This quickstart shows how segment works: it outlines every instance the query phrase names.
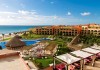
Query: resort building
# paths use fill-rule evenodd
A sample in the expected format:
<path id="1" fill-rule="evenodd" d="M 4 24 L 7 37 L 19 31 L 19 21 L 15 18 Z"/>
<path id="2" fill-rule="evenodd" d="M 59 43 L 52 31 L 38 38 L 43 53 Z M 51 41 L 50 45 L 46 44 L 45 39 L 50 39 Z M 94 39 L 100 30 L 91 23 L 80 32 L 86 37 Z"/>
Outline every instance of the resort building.
<path id="1" fill-rule="evenodd" d="M 85 25 L 74 25 L 70 26 L 72 25 L 68 26 L 62 25 L 54 26 L 50 26 L 38 27 L 35 29 L 35 33 L 41 35 L 59 35 L 70 36 L 74 36 L 78 34 L 86 35 L 89 34 L 93 34 L 97 36 L 100 36 L 100 25 L 98 24 L 87 24 Z"/>
<path id="2" fill-rule="evenodd" d="M 82 27 L 81 25 L 82 29 L 81 33 L 82 35 L 86 35 L 89 34 L 88 31 L 88 25 L 82 25 Z"/>
<path id="3" fill-rule="evenodd" d="M 92 24 L 88 26 L 88 32 L 89 34 L 93 34 L 97 36 L 100 36 L 100 25 L 94 24 Z"/>
<path id="4" fill-rule="evenodd" d="M 45 35 L 53 35 L 54 34 L 54 30 L 53 26 L 49 26 L 47 27 L 37 27 L 36 30 L 36 34 Z"/>
<path id="5" fill-rule="evenodd" d="M 80 26 L 68 26 L 60 25 L 58 26 L 51 26 L 41 27 L 37 27 L 36 30 L 36 34 L 43 35 L 68 35 L 69 37 L 69 35 L 73 36 L 79 34 L 81 29 Z"/>
<path id="6" fill-rule="evenodd" d="M 30 70 L 29 65 L 28 67 L 27 62 L 26 64 L 22 57 L 20 57 L 20 52 L 15 51 L 11 50 L 3 49 L 4 50 L 0 50 L 0 70 Z"/>
<path id="7" fill-rule="evenodd" d="M 58 26 L 54 27 L 54 35 L 57 35 L 55 34 L 60 35 L 69 36 L 73 36 L 79 34 L 80 33 L 80 29 L 79 28 L 81 27 L 77 26 L 59 26 L 57 27 Z"/>

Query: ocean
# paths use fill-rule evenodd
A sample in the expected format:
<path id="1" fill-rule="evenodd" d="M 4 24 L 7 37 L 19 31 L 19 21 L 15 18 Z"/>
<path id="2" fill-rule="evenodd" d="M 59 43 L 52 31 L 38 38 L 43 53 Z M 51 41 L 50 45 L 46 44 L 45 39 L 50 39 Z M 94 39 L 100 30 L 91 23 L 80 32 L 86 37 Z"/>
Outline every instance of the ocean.
<path id="1" fill-rule="evenodd" d="M 36 26 L 11 26 L 13 25 L 9 26 L 11 25 L 7 26 L 6 24 L 6 26 L 2 25 L 0 25 L 0 34 L 6 34 L 16 32 L 25 31 L 31 28 L 34 28 Z"/>

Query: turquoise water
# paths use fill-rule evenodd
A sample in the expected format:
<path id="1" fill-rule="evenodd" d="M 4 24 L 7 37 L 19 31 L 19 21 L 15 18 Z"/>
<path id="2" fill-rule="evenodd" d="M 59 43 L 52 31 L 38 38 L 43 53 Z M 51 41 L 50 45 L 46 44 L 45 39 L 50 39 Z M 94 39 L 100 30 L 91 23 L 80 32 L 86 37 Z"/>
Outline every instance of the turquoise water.
<path id="1" fill-rule="evenodd" d="M 4 33 L 2 34 L 4 34 L 16 32 L 25 31 L 31 28 L 34 28 L 36 26 L 2 26 L 4 25 L 0 26 L 0 34 Z"/>
<path id="2" fill-rule="evenodd" d="M 1 33 L 5 34 L 17 32 L 24 31 L 29 30 L 27 29 L 38 27 L 38 26 L 34 26 L 30 25 L 32 26 L 28 26 L 22 25 L 24 26 L 18 25 L 14 26 L 16 25 L 0 25 L 0 34 L 3 34 Z M 41 26 L 42 27 L 44 25 L 39 25 L 39 27 Z M 44 26 L 46 26 L 45 24 Z"/>
<path id="3" fill-rule="evenodd" d="M 28 41 L 24 41 L 28 47 L 28 45 L 30 45 L 34 44 L 40 41 L 34 40 L 30 41 L 32 40 L 26 40 Z M 0 42 L 0 47 L 1 45 L 2 49 L 6 48 L 5 44 L 8 42 L 3 41 L 5 42 Z"/>
<path id="4" fill-rule="evenodd" d="M 37 44 L 36 43 L 41 41 L 44 40 L 49 40 L 51 39 L 41 38 L 43 39 L 33 40 L 23 40 L 26 44 L 28 46 L 33 44 Z M 0 47 L 1 45 L 2 49 L 6 48 L 5 44 L 8 43 L 6 41 L 2 41 L 1 43 L 0 41 Z"/>

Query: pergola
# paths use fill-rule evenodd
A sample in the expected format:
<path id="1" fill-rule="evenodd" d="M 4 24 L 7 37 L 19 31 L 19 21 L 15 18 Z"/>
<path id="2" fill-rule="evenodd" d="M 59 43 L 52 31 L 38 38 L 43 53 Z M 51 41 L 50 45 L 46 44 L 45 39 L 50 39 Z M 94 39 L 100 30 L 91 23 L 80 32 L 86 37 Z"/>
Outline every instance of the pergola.
<path id="1" fill-rule="evenodd" d="M 100 53 L 100 50 L 98 50 L 91 48 L 86 48 L 82 49 L 83 51 L 94 54 Z"/>
<path id="2" fill-rule="evenodd" d="M 96 57 L 96 54 L 100 53 L 100 47 L 96 46 L 91 46 L 91 48 L 89 47 L 90 48 L 85 48 L 81 50 L 74 51 L 69 54 L 70 53 L 63 54 L 55 57 L 55 59 L 59 60 L 59 61 L 64 63 L 66 66 L 66 70 L 70 70 L 70 65 L 78 61 L 80 61 L 80 66 L 81 64 L 80 68 L 81 66 L 80 70 L 83 70 L 84 63 L 84 59 L 91 56 L 92 57 L 92 61 L 91 62 L 93 67 Z"/>
<path id="3" fill-rule="evenodd" d="M 84 59 L 93 55 L 93 54 L 88 53 L 80 50 L 76 51 L 70 53 L 73 54 L 77 57 L 82 58 L 81 63 L 80 62 L 81 68 L 79 69 L 83 70 L 84 63 Z"/>
<path id="4" fill-rule="evenodd" d="M 100 50 L 100 46 L 92 46 L 91 48 L 95 49 Z"/>
<path id="5" fill-rule="evenodd" d="M 57 60 L 61 62 L 63 62 L 65 63 L 66 66 L 67 64 L 66 69 L 66 70 L 70 70 L 70 64 L 74 63 L 81 60 L 81 58 L 79 58 L 75 57 L 70 54 L 67 53 L 62 55 L 56 56 L 56 58 Z"/>
<path id="6" fill-rule="evenodd" d="M 77 56 L 77 57 L 86 58 L 93 55 L 93 54 L 88 53 L 80 50 L 72 52 L 71 53 L 73 54 Z"/>
<path id="7" fill-rule="evenodd" d="M 94 63 L 96 58 L 96 54 L 100 53 L 100 50 L 92 49 L 94 48 L 86 48 L 82 49 L 82 50 L 89 53 L 94 54 L 92 57 L 92 66 L 94 66 Z"/>

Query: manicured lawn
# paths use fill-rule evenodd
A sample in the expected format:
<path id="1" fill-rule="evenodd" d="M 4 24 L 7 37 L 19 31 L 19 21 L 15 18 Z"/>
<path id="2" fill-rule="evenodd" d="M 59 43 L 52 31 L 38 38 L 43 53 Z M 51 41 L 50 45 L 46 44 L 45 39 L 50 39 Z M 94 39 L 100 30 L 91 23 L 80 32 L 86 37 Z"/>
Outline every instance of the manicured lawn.
<path id="1" fill-rule="evenodd" d="M 2 41 L 10 40 L 12 38 L 6 38 Z"/>
<path id="2" fill-rule="evenodd" d="M 49 66 L 49 64 L 53 63 L 53 58 L 51 57 L 47 57 L 49 58 L 42 58 L 44 59 L 40 58 L 36 58 L 34 61 L 39 67 L 40 68 L 45 68 Z"/>
<path id="3" fill-rule="evenodd" d="M 24 39 L 35 39 L 44 38 L 48 38 L 50 36 L 48 35 L 43 35 L 31 34 L 23 34 L 22 37 Z"/>
<path id="4" fill-rule="evenodd" d="M 49 64 L 52 64 L 53 62 L 53 57 L 48 56 L 50 57 L 46 58 L 43 59 L 41 58 L 42 59 L 38 58 L 34 58 L 36 59 L 34 61 L 39 68 L 43 69 L 49 66 Z M 56 64 L 62 63 L 56 60 Z"/>

